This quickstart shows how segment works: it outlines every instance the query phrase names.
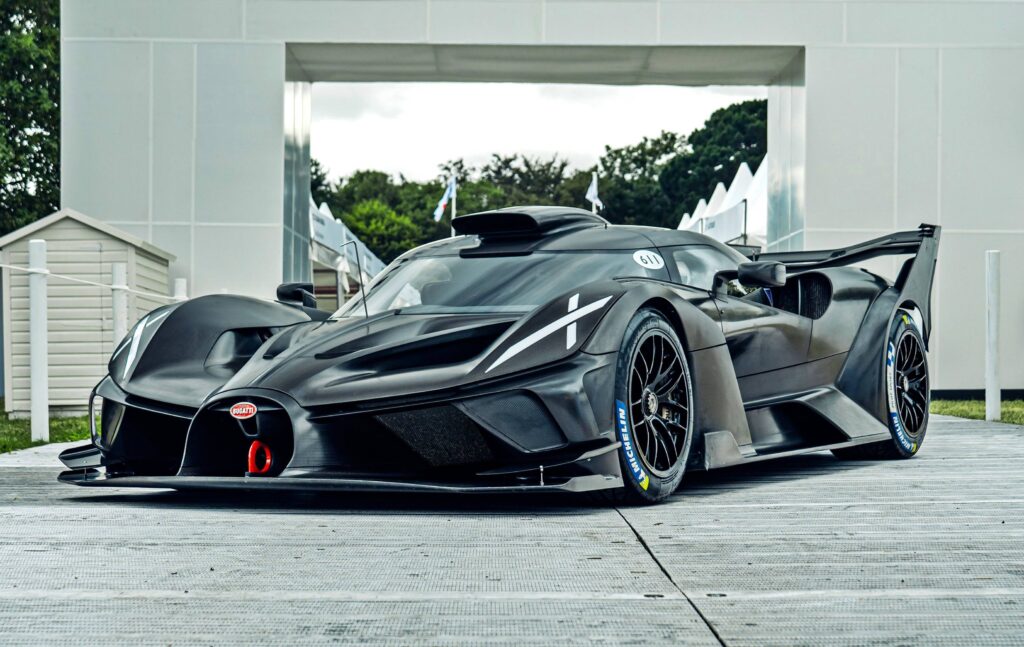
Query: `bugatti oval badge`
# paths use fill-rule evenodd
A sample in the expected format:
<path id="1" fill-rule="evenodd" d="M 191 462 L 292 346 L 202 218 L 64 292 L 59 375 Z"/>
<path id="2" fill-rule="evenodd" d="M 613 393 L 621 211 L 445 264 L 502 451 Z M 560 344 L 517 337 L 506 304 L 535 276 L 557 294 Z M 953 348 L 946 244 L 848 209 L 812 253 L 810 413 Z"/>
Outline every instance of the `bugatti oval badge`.
<path id="1" fill-rule="evenodd" d="M 253 404 L 249 402 L 240 402 L 233 405 L 229 410 L 230 415 L 234 418 L 240 420 L 248 419 L 256 415 L 257 411 L 257 407 Z"/>

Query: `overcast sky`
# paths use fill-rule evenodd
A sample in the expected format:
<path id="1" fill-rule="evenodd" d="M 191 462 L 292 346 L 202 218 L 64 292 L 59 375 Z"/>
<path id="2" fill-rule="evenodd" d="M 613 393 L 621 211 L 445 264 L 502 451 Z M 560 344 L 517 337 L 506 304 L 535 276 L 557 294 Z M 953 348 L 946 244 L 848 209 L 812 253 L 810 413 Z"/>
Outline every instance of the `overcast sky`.
<path id="1" fill-rule="evenodd" d="M 421 181 L 436 178 L 440 163 L 460 157 L 475 166 L 487 161 L 492 153 L 549 156 L 557 154 L 579 169 L 596 163 L 606 144 L 617 147 L 669 130 L 687 134 L 701 125 L 714 110 L 746 99 L 766 97 L 764 87 L 714 87 L 555 85 L 480 83 L 318 83 L 313 86 L 311 154 L 327 167 L 333 180 L 361 169 L 375 169 Z"/>

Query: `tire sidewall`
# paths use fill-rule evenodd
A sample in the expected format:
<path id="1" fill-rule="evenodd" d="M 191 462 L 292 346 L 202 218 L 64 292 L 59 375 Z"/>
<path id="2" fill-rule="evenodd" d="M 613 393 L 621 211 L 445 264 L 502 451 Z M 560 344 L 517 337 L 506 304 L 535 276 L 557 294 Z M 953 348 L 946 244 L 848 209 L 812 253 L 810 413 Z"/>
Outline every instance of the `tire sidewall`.
<path id="1" fill-rule="evenodd" d="M 619 454 L 624 489 L 634 498 L 648 502 L 658 501 L 672 494 L 681 483 L 692 444 L 694 406 L 690 371 L 684 350 L 677 333 L 664 316 L 652 309 L 642 309 L 635 314 L 627 326 L 617 359 L 613 409 L 616 437 L 620 443 Z M 651 330 L 662 332 L 674 345 L 681 361 L 689 411 L 685 441 L 679 462 L 664 476 L 658 476 L 652 473 L 642 461 L 634 445 L 627 403 L 630 371 L 633 355 L 640 341 Z"/>
<path id="2" fill-rule="evenodd" d="M 890 327 L 885 350 L 885 391 L 888 426 L 892 436 L 894 447 L 901 456 L 907 458 L 914 456 L 919 450 L 926 434 L 929 416 L 930 395 L 927 395 L 923 421 L 919 432 L 912 436 L 906 429 L 900 417 L 896 403 L 895 364 L 895 352 L 903 336 L 909 334 L 915 337 L 922 350 L 926 349 L 922 337 L 913 319 L 906 310 L 898 310 Z M 928 375 L 928 360 L 925 352 L 924 357 L 926 375 Z"/>

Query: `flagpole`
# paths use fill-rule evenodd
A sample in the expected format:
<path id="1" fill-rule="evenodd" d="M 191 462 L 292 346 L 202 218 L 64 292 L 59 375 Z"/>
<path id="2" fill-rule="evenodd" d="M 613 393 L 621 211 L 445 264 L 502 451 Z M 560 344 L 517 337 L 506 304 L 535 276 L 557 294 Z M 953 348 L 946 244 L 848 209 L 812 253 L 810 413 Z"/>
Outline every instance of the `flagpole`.
<path id="1" fill-rule="evenodd" d="M 452 196 L 452 209 L 451 216 L 453 222 L 455 218 L 457 213 L 457 183 L 456 188 Z M 455 236 L 454 226 L 452 226 L 452 236 Z"/>

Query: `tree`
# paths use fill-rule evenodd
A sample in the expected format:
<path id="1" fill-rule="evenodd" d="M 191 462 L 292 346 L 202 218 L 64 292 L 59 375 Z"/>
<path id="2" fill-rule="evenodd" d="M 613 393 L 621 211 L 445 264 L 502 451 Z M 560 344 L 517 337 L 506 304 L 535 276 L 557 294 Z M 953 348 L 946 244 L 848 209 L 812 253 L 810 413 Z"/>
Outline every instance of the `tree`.
<path id="1" fill-rule="evenodd" d="M 57 210 L 60 199 L 59 163 L 59 0 L 1 0 L 0 5 L 0 132 L 0 235 L 9 232 Z"/>
<path id="2" fill-rule="evenodd" d="M 311 195 L 314 202 L 318 206 L 324 202 L 329 202 L 332 192 L 332 188 L 327 174 L 327 170 L 317 159 L 311 159 L 310 168 L 310 179 Z"/>
<path id="3" fill-rule="evenodd" d="M 337 184 L 327 203 L 334 213 L 344 213 L 354 208 L 358 203 L 370 200 L 378 200 L 394 210 L 398 202 L 399 189 L 390 175 L 384 172 L 372 170 L 359 170 Z"/>
<path id="4" fill-rule="evenodd" d="M 645 137 L 637 144 L 620 148 L 607 147 L 599 163 L 600 174 L 599 193 L 607 209 L 601 214 L 612 222 L 668 227 L 674 227 L 679 219 L 673 220 L 674 209 L 672 204 L 663 192 L 659 179 L 662 170 L 666 164 L 675 159 L 685 151 L 686 138 L 675 133 L 664 131 L 654 139 Z"/>
<path id="5" fill-rule="evenodd" d="M 727 183 L 731 181 L 741 163 L 746 162 L 754 172 L 767 152 L 767 102 L 763 100 L 751 100 L 716 110 L 700 129 L 695 130 L 688 138 L 690 149 L 668 162 L 660 176 L 661 189 L 674 206 L 673 217 L 678 221 L 684 213 L 689 212 L 700 199 L 709 197 L 718 182 Z"/>
<path id="6" fill-rule="evenodd" d="M 358 203 L 349 211 L 342 215 L 342 219 L 352 232 L 357 236 L 385 263 L 389 263 L 402 253 L 419 244 L 420 231 L 409 218 L 398 214 L 387 205 L 378 200 L 370 199 Z"/>
<path id="7" fill-rule="evenodd" d="M 569 161 L 553 156 L 549 159 L 534 158 L 518 154 L 506 156 L 494 154 L 489 163 L 481 169 L 480 179 L 500 190 L 504 200 L 503 206 L 510 206 L 530 204 L 552 204 L 566 178 Z"/>

